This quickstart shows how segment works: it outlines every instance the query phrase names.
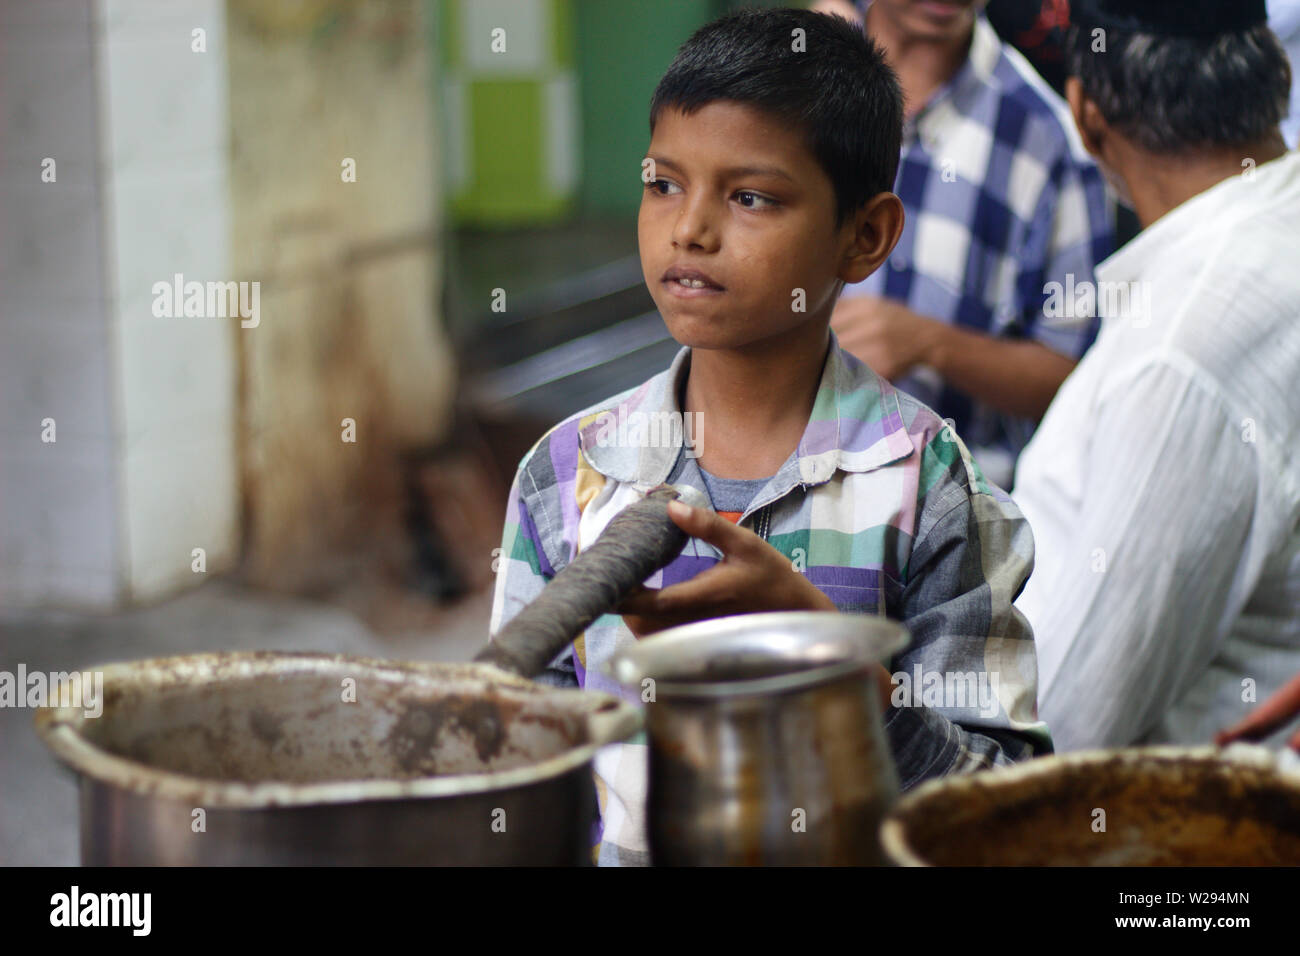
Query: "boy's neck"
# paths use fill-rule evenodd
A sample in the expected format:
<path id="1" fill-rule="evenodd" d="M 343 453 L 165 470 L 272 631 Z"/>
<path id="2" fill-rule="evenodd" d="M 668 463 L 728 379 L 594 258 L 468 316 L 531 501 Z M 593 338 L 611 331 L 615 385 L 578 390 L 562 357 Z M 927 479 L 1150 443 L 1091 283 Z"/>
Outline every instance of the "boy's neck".
<path id="1" fill-rule="evenodd" d="M 865 32 L 884 48 L 887 61 L 897 74 L 904 94 L 906 115 L 910 117 L 919 111 L 937 91 L 955 76 L 968 57 L 972 33 L 967 33 L 960 42 L 936 41 L 914 36 L 901 29 L 879 4 L 872 4 L 866 12 Z"/>
<path id="2" fill-rule="evenodd" d="M 698 465 L 711 474 L 725 478 L 766 478 L 774 474 L 796 449 L 809 421 L 829 349 L 829 329 L 822 323 L 811 322 L 797 331 L 805 334 L 745 350 L 692 348 L 681 410 L 702 423 Z"/>

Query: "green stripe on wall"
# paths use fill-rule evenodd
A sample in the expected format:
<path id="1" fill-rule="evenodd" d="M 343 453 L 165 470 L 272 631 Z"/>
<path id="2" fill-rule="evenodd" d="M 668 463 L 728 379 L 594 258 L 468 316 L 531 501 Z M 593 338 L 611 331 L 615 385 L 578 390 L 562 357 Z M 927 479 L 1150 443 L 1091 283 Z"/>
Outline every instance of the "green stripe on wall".
<path id="1" fill-rule="evenodd" d="M 537 221 L 556 218 L 570 208 L 571 202 L 565 197 L 556 195 L 545 187 L 543 138 L 546 134 L 542 85 L 536 80 L 524 79 L 478 80 L 471 83 L 468 90 L 471 141 L 474 160 L 470 187 L 452 203 L 455 217 L 493 223 Z"/>
<path id="2" fill-rule="evenodd" d="M 571 70 L 575 62 L 575 18 L 573 8 L 573 0 L 550 0 L 551 29 L 550 38 L 552 44 L 550 61 L 561 71 Z"/>
<path id="3" fill-rule="evenodd" d="M 463 61 L 460 12 L 460 0 L 435 0 L 441 12 L 442 69 L 443 73 L 458 72 L 463 68 Z"/>
<path id="4" fill-rule="evenodd" d="M 576 0 L 578 73 L 583 133 L 581 158 L 583 206 L 586 213 L 636 215 L 643 192 L 640 164 L 649 143 L 648 110 L 652 92 L 680 46 L 694 31 L 723 11 L 714 0 L 680 0 L 670 3 L 654 0 Z"/>

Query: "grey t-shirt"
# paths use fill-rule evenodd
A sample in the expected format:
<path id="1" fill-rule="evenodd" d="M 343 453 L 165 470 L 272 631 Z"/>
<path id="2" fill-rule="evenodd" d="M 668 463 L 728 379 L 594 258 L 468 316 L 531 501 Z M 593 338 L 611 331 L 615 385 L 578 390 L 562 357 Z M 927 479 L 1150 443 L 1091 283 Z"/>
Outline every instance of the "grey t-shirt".
<path id="1" fill-rule="evenodd" d="M 695 463 L 702 477 L 712 505 L 715 511 L 743 514 L 755 497 L 767 484 L 772 478 L 748 479 L 730 479 L 716 476 L 701 468 L 697 459 Z M 680 453 L 673 469 L 666 482 L 672 484 L 678 482 L 686 470 L 688 459 L 684 453 Z"/>
<path id="2" fill-rule="evenodd" d="M 743 513 L 759 492 L 771 479 L 767 478 L 753 479 L 733 479 L 717 477 L 702 468 L 700 470 L 715 511 L 724 512 Z"/>

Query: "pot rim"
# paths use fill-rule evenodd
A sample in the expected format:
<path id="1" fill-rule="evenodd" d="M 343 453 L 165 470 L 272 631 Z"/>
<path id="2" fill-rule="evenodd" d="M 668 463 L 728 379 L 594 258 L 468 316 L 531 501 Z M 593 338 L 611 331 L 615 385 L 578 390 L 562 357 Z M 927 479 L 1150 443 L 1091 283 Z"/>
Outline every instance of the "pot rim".
<path id="1" fill-rule="evenodd" d="M 113 663 L 81 669 L 104 672 L 106 685 L 111 674 L 155 681 L 161 687 L 183 682 L 188 668 L 197 675 L 219 668 L 251 673 L 273 674 L 311 668 L 320 673 L 322 662 L 349 668 L 353 677 L 366 670 L 369 676 L 387 675 L 394 679 L 433 679 L 452 671 L 516 689 L 562 697 L 585 717 L 588 742 L 541 761 L 503 771 L 444 775 L 406 779 L 369 779 L 300 783 L 275 781 L 245 782 L 212 780 L 159 768 L 112 753 L 89 740 L 80 730 L 88 719 L 82 706 L 42 706 L 33 719 L 38 735 L 60 761 L 79 776 L 141 796 L 186 802 L 213 809 L 258 809 L 443 797 L 495 792 L 543 782 L 588 764 L 601 747 L 630 737 L 642 727 L 641 710 L 613 696 L 599 692 L 546 686 L 487 664 L 390 660 L 315 652 L 238 651 L 205 653 Z M 170 679 L 159 677 L 164 668 Z"/>
<path id="2" fill-rule="evenodd" d="M 1022 782 L 1054 774 L 1064 765 L 1087 767 L 1120 762 L 1132 769 L 1161 764 L 1227 765 L 1274 773 L 1280 782 L 1300 790 L 1300 774 L 1281 767 L 1274 752 L 1263 746 L 1235 742 L 1223 747 L 1212 745 L 1156 745 L 1110 749 L 1094 749 L 1045 755 L 1008 767 L 997 767 L 963 775 L 943 777 L 927 781 L 901 797 L 882 822 L 880 833 L 881 844 L 888 858 L 896 865 L 912 867 L 931 867 L 937 865 L 922 857 L 910 844 L 907 834 L 907 818 L 941 795 L 946 795 L 954 785 L 996 791 L 1011 790 Z"/>
<path id="3" fill-rule="evenodd" d="M 641 639 L 636 645 L 618 651 L 601 666 L 606 675 L 627 688 L 647 678 L 653 678 L 657 697 L 662 691 L 677 699 L 706 699 L 763 697 L 797 692 L 868 671 L 873 664 L 887 661 L 910 643 L 910 634 L 902 624 L 882 617 L 846 614 L 837 611 L 809 610 L 742 613 L 707 619 L 665 629 Z M 719 681 L 683 680 L 654 676 L 643 658 L 664 648 L 693 645 L 712 636 L 716 640 L 741 639 L 757 630 L 794 631 L 811 628 L 838 631 L 841 638 L 857 629 L 878 643 L 876 648 L 869 648 L 865 641 L 850 649 L 848 653 L 790 673 L 747 679 Z"/>

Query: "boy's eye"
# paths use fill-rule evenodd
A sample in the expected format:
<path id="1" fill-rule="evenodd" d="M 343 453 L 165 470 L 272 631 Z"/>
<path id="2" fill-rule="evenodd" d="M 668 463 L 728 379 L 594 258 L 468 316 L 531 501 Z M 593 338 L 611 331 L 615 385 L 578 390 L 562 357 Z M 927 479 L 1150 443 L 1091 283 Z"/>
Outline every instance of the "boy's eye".
<path id="1" fill-rule="evenodd" d="M 761 203 L 767 203 L 770 205 L 776 205 L 775 201 L 762 196 L 756 193 L 748 191 L 742 191 L 736 194 L 739 197 L 749 196 Z M 745 208 L 763 208 L 758 206 L 746 205 Z"/>
<path id="2" fill-rule="evenodd" d="M 754 204 L 754 200 L 760 204 L 765 203 L 769 206 L 777 205 L 776 201 L 760 195 L 751 191 L 744 190 L 735 194 L 742 202 L 743 208 L 752 209 L 763 208 L 763 206 Z M 660 185 L 672 188 L 678 188 L 669 181 L 661 179 L 653 179 L 645 184 L 645 188 L 654 192 L 658 195 L 665 196 L 671 193 L 658 189 Z M 752 202 L 746 202 L 742 197 L 749 197 Z"/>

